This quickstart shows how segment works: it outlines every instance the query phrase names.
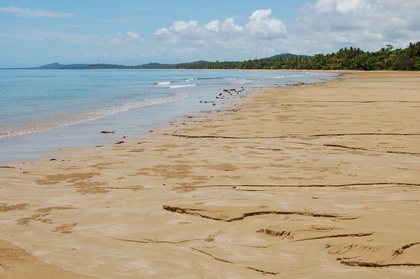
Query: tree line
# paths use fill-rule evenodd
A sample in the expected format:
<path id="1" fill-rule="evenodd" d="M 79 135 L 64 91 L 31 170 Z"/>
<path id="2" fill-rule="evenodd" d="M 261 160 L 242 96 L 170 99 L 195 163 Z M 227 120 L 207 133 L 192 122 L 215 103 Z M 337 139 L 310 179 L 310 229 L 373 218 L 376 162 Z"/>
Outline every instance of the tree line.
<path id="1" fill-rule="evenodd" d="M 317 54 L 313 56 L 299 56 L 295 55 L 294 57 L 278 55 L 271 58 L 258 59 L 243 61 L 233 61 L 213 62 L 201 61 L 174 65 L 174 68 L 181 69 L 293 69 L 316 70 L 364 70 L 368 71 L 377 70 L 401 70 L 403 71 L 420 70 L 420 42 L 415 43 L 411 43 L 404 49 L 395 49 L 391 44 L 375 52 L 367 52 L 360 49 L 351 47 L 341 49 L 337 52 L 329 54 Z"/>
<path id="2" fill-rule="evenodd" d="M 64 65 L 57 63 L 42 66 L 34 69 L 280 69 L 325 70 L 363 70 L 367 71 L 378 70 L 401 70 L 403 71 L 420 70 L 420 42 L 415 43 L 411 43 L 404 49 L 395 49 L 391 44 L 375 52 L 367 52 L 360 49 L 351 47 L 341 49 L 337 52 L 329 54 L 317 54 L 313 56 L 286 54 L 277 55 L 268 58 L 243 61 L 224 61 L 218 62 L 200 61 L 188 63 L 176 64 L 166 64 L 152 63 L 135 66 L 130 66 L 107 64 L 78 64 Z"/>

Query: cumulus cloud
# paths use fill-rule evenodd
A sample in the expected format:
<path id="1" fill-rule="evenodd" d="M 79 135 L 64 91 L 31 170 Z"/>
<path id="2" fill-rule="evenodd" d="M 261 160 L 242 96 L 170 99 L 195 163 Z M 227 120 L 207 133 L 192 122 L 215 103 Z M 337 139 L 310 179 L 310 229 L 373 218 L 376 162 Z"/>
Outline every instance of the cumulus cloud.
<path id="1" fill-rule="evenodd" d="M 257 10 L 251 14 L 247 23 L 243 25 L 237 24 L 233 18 L 227 18 L 223 21 L 217 20 L 212 20 L 206 23 L 201 23 L 197 20 L 181 21 L 174 22 L 171 26 L 162 28 L 154 32 L 155 38 L 166 45 L 174 45 L 173 52 L 177 55 L 183 54 L 184 56 L 193 54 L 215 56 L 220 57 L 221 52 L 225 53 L 227 58 L 233 54 L 246 53 L 253 56 L 261 54 L 272 54 L 281 39 L 284 39 L 286 34 L 286 27 L 280 20 L 270 17 L 272 12 L 270 8 L 266 10 Z"/>
<path id="2" fill-rule="evenodd" d="M 213 20 L 207 23 L 200 23 L 196 20 L 184 21 L 176 21 L 169 27 L 164 27 L 154 32 L 154 35 L 159 38 L 164 40 L 165 44 L 175 44 L 184 42 L 195 43 L 199 44 L 208 39 L 211 38 L 213 43 L 224 41 L 228 38 L 232 40 L 236 38 L 241 38 L 253 40 L 253 38 L 264 38 L 273 40 L 284 35 L 286 32 L 286 28 L 280 20 L 269 17 L 272 11 L 270 9 L 266 10 L 257 10 L 250 16 L 247 24 L 243 26 L 236 24 L 233 18 L 228 18 L 223 21 Z"/>
<path id="3" fill-rule="evenodd" d="M 270 18 L 272 12 L 271 8 L 266 10 L 257 10 L 250 16 L 249 21 L 246 25 L 246 27 L 252 35 L 267 38 L 274 38 L 283 36 L 286 32 L 286 28 L 282 22 L 278 19 Z"/>
<path id="4" fill-rule="evenodd" d="M 155 41 L 149 40 L 150 45 L 155 43 L 164 48 L 158 51 L 156 45 L 150 47 L 153 51 L 146 53 L 158 56 L 165 55 L 182 60 L 198 59 L 215 60 L 236 60 L 267 57 L 275 54 L 287 52 L 312 55 L 316 53 L 326 53 L 336 51 L 344 47 L 359 47 L 368 51 L 374 51 L 391 44 L 397 47 L 406 47 L 409 42 L 416 42 L 420 36 L 420 21 L 417 14 L 420 9 L 420 0 L 406 0 L 398 2 L 394 0 L 313 0 L 307 2 L 299 11 L 299 16 L 286 27 L 280 19 L 273 17 L 271 9 L 265 9 L 257 10 L 250 14 L 245 23 L 238 24 L 233 18 L 215 19 L 205 22 L 195 20 L 175 21 L 171 25 L 160 28 L 153 33 Z M 135 31 L 124 33 L 118 33 L 114 36 L 106 35 L 105 40 L 115 43 L 140 43 L 145 41 Z"/>
<path id="5" fill-rule="evenodd" d="M 335 10 L 340 12 L 343 13 L 347 13 L 353 10 L 355 10 L 360 6 L 358 5 L 363 6 L 360 0 L 317 0 L 313 6 L 318 12 L 320 12 L 327 13 Z"/>
<path id="6" fill-rule="evenodd" d="M 133 43 L 142 43 L 146 41 L 139 35 L 139 34 L 134 31 L 129 31 L 125 33 L 122 33 L 118 32 L 115 36 L 107 35 L 104 36 L 104 40 L 108 42 L 120 44 Z"/>
<path id="7" fill-rule="evenodd" d="M 307 2 L 295 24 L 294 35 L 299 36 L 302 43 L 302 47 L 308 48 L 311 43 L 314 52 L 334 51 L 341 47 L 348 46 L 360 47 L 366 50 L 375 50 L 389 44 L 393 44 L 403 48 L 410 42 L 417 41 L 420 36 L 420 22 L 418 19 L 418 12 L 420 9 L 420 1 L 416 0 L 406 0 L 402 1 L 386 0 L 318 0 L 314 2 Z M 306 41 L 307 45 L 303 45 Z"/>
<path id="8" fill-rule="evenodd" d="M 0 12 L 13 14 L 24 17 L 38 17 L 59 18 L 69 18 L 74 17 L 74 14 L 69 13 L 65 13 L 47 10 L 39 9 L 34 10 L 11 6 L 9 7 L 0 7 Z"/>
<path id="9" fill-rule="evenodd" d="M 226 39 L 227 36 L 235 36 L 240 35 L 244 31 L 243 27 L 236 25 L 232 18 L 229 18 L 222 22 L 218 20 L 213 20 L 205 24 L 199 24 L 199 22 L 195 20 L 185 21 L 176 21 L 169 28 L 164 27 L 154 32 L 155 36 L 160 39 L 163 39 L 166 44 L 190 43 L 197 44 L 203 44 L 207 39 L 212 38 Z"/>

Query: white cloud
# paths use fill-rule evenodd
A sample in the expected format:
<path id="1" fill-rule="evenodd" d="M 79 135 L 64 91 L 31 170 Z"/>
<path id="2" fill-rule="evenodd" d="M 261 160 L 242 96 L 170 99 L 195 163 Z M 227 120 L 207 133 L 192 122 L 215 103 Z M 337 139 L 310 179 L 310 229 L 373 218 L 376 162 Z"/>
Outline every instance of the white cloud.
<path id="1" fill-rule="evenodd" d="M 271 9 L 257 10 L 247 15 L 244 22 L 231 18 L 214 18 L 204 22 L 188 18 L 182 21 L 175 21 L 155 31 L 152 39 L 144 39 L 134 26 L 128 27 L 124 32 L 95 34 L 88 28 L 78 28 L 76 32 L 84 33 L 73 33 L 54 31 L 59 28 L 34 29 L 29 27 L 22 29 L 12 25 L 9 31 L 2 30 L 1 38 L 8 41 L 28 41 L 39 42 L 40 46 L 53 46 L 57 48 L 56 53 L 64 56 L 64 49 L 69 49 L 81 57 L 86 52 L 102 54 L 95 59 L 108 55 L 114 58 L 123 53 L 128 57 L 136 58 L 146 62 L 156 60 L 160 62 L 181 62 L 201 60 L 240 60 L 266 57 L 280 53 L 289 52 L 299 54 L 329 53 L 348 46 L 359 47 L 368 51 L 374 51 L 391 44 L 397 48 L 406 47 L 409 42 L 417 42 L 420 37 L 420 22 L 418 14 L 420 7 L 420 0 L 308 0 L 294 20 L 288 20 L 287 27 L 281 19 L 274 16 Z M 14 7 L 0 7 L 0 17 L 5 17 L 4 13 L 25 17 L 67 18 L 75 15 L 45 10 L 33 10 Z M 87 23 L 78 20 L 77 24 L 89 27 Z M 77 45 L 83 50 L 77 51 Z"/>
<path id="2" fill-rule="evenodd" d="M 219 31 L 219 27 L 220 21 L 216 20 L 213 20 L 211 21 L 205 25 L 203 26 L 208 30 L 213 32 L 217 32 Z"/>
<path id="3" fill-rule="evenodd" d="M 314 2 L 308 2 L 294 24 L 291 38 L 299 47 L 304 52 L 310 54 L 318 52 L 324 52 L 337 51 L 339 48 L 348 46 L 359 47 L 365 50 L 373 51 L 385 46 L 387 44 L 392 44 L 399 47 L 406 47 L 407 43 L 417 41 L 420 36 L 420 21 L 418 15 L 420 8 L 420 1 L 416 0 L 406 0 L 402 1 L 388 0 L 318 0 Z"/>
<path id="4" fill-rule="evenodd" d="M 134 31 L 129 31 L 125 33 L 121 33 L 119 31 L 115 36 L 107 35 L 104 36 L 103 39 L 108 42 L 120 44 L 135 43 L 142 43 L 146 41 L 139 35 L 139 34 Z"/>
<path id="5" fill-rule="evenodd" d="M 133 31 L 129 31 L 128 33 L 127 31 L 127 36 L 129 39 L 130 40 L 134 42 L 144 42 L 145 40 L 137 33 Z"/>
<path id="6" fill-rule="evenodd" d="M 265 53 L 272 54 L 273 50 L 280 40 L 285 38 L 286 28 L 280 20 L 270 17 L 272 10 L 257 10 L 250 16 L 248 22 L 243 26 L 236 24 L 233 18 L 228 18 L 223 21 L 217 20 L 212 20 L 206 23 L 201 23 L 195 20 L 185 21 L 176 21 L 171 26 L 162 28 L 154 32 L 155 38 L 161 43 L 175 46 L 172 50 L 175 55 L 190 55 L 195 54 L 205 56 L 214 56 L 219 57 L 223 52 L 227 58 L 233 54 L 236 56 L 240 53 L 246 53 L 253 56 Z"/>
<path id="7" fill-rule="evenodd" d="M 37 9 L 36 10 L 26 9 L 18 7 L 11 6 L 9 7 L 0 7 L 0 12 L 15 14 L 19 16 L 26 17 L 39 17 L 60 18 L 69 18 L 74 17 L 74 14 L 69 13 L 65 13 L 47 10 Z"/>
<path id="8" fill-rule="evenodd" d="M 183 37 L 187 37 L 191 34 L 196 33 L 197 31 L 198 22 L 193 20 L 191 20 L 187 22 L 183 21 L 177 21 L 173 23 L 171 27 L 168 28 L 164 27 L 154 32 L 154 35 L 159 37 L 163 37 L 167 44 L 177 44 L 180 40 Z"/>
<path id="9" fill-rule="evenodd" d="M 286 27 L 281 20 L 273 17 L 271 9 L 254 11 L 249 17 L 247 22 L 240 25 L 230 18 L 224 20 L 216 19 L 206 22 L 200 22 L 196 20 L 178 21 L 168 27 L 164 27 L 154 32 L 155 37 L 159 43 L 167 46 L 167 51 L 172 50 L 173 55 L 183 55 L 182 59 L 188 59 L 194 55 L 200 59 L 234 59 L 264 57 L 284 52 L 290 52 L 300 54 L 330 53 L 344 47 L 359 47 L 367 51 L 375 51 L 389 44 L 403 48 L 410 42 L 417 42 L 420 37 L 420 21 L 417 14 L 420 9 L 420 0 L 397 1 L 393 0 L 313 0 L 307 2 L 299 11 L 299 16 Z"/>
<path id="10" fill-rule="evenodd" d="M 361 0 L 318 0 L 313 6 L 318 12 L 327 13 L 333 11 L 338 11 L 342 13 L 347 13 L 353 10 L 357 9 L 361 2 Z"/>
<path id="11" fill-rule="evenodd" d="M 351 11 L 355 10 L 358 8 L 359 4 L 362 1 L 358 0 L 343 0 L 339 2 L 338 1 L 336 9 L 339 11 L 343 13 L 347 13 Z"/>
<path id="12" fill-rule="evenodd" d="M 223 22 L 219 24 L 219 26 L 220 30 L 226 33 L 231 34 L 240 34 L 244 32 L 244 28 L 240 26 L 235 24 L 234 20 L 232 18 L 228 18 Z"/>
<path id="13" fill-rule="evenodd" d="M 271 9 L 266 10 L 257 10 L 251 15 L 248 22 L 245 27 L 237 25 L 233 18 L 228 18 L 222 22 L 218 20 L 213 20 L 207 23 L 200 23 L 196 20 L 184 21 L 176 21 L 169 27 L 164 27 L 154 32 L 154 35 L 159 38 L 163 39 L 166 44 L 176 44 L 185 42 L 194 43 L 202 43 L 203 40 L 209 39 L 216 40 L 212 43 L 222 42 L 228 38 L 232 40 L 233 39 L 240 37 L 246 38 L 252 40 L 255 38 L 263 38 L 271 40 L 284 36 L 286 32 L 286 28 L 280 20 L 268 17 L 271 15 Z"/>
<path id="14" fill-rule="evenodd" d="M 189 22 L 180 21 L 176 21 L 173 25 L 173 30 L 176 32 L 184 33 L 185 32 L 188 30 L 195 30 L 196 27 L 197 29 L 198 23 L 198 22 L 194 20 L 190 20 Z"/>
<path id="15" fill-rule="evenodd" d="M 246 26 L 251 35 L 267 38 L 274 38 L 283 36 L 286 32 L 286 28 L 283 24 L 280 19 L 269 18 L 272 12 L 270 8 L 266 10 L 257 10 L 250 16 L 249 21 Z"/>
<path id="16" fill-rule="evenodd" d="M 154 32 L 155 37 L 164 41 L 162 42 L 169 45 L 182 44 L 201 45 L 207 43 L 211 43 L 207 40 L 225 40 L 227 37 L 240 35 L 244 30 L 243 28 L 235 24 L 234 20 L 228 17 L 223 23 L 218 20 L 213 20 L 205 24 L 200 24 L 197 20 L 183 21 L 176 21 L 169 28 L 164 27 Z"/>

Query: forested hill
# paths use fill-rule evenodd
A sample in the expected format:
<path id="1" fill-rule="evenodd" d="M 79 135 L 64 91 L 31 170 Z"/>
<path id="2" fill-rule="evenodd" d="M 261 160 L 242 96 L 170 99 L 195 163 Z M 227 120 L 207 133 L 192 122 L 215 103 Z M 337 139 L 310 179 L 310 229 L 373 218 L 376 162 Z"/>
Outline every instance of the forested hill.
<path id="1" fill-rule="evenodd" d="M 329 54 L 317 54 L 313 56 L 299 56 L 295 55 L 290 57 L 280 56 L 274 56 L 269 58 L 249 60 L 241 62 L 235 62 L 227 61 L 223 62 L 191 63 L 178 65 L 178 68 L 199 69 L 296 69 L 319 70 L 414 70 L 420 70 L 420 42 L 415 43 L 411 43 L 404 49 L 394 49 L 391 44 L 375 52 L 368 52 L 353 47 L 341 49 L 337 52 Z"/>
<path id="2" fill-rule="evenodd" d="M 420 42 L 415 43 L 411 43 L 404 49 L 395 49 L 391 44 L 375 52 L 368 52 L 353 47 L 341 49 L 337 52 L 329 54 L 317 54 L 313 56 L 286 54 L 277 55 L 267 58 L 242 61 L 224 61 L 218 62 L 200 61 L 188 63 L 176 64 L 166 64 L 152 63 L 136 66 L 128 66 L 108 64 L 78 64 L 64 65 L 56 63 L 42 66 L 35 69 L 278 69 L 337 70 L 420 70 Z"/>

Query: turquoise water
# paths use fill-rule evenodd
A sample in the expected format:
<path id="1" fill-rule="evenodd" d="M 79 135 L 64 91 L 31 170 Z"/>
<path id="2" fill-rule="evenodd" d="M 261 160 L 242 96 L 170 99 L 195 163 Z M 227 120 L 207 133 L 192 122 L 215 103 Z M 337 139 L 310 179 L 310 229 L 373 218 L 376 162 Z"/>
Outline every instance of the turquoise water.
<path id="1" fill-rule="evenodd" d="M 310 83 L 336 78 L 338 74 L 322 73 L 261 71 L 188 70 L 33 70 L 1 69 L 0 74 L 0 162 L 14 161 L 42 156 L 47 151 L 62 147 L 105 144 L 109 136 L 99 133 L 104 130 L 117 132 L 112 136 L 137 137 L 154 125 L 169 121 L 178 116 L 188 115 L 210 110 L 224 108 L 223 100 L 217 97 L 225 89 L 235 89 L 243 94 L 257 87 L 272 87 L 301 82 Z"/>

